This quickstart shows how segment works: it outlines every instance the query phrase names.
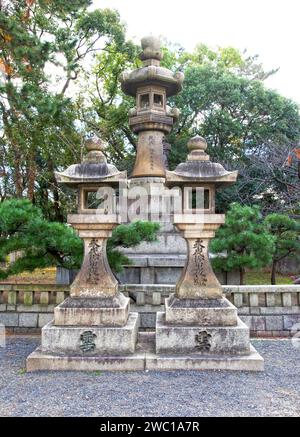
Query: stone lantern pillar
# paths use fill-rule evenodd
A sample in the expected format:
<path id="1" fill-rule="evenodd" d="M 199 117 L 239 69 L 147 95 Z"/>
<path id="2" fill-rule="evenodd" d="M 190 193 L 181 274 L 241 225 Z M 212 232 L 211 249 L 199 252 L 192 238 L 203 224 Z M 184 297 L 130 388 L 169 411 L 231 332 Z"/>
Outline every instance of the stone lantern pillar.
<path id="1" fill-rule="evenodd" d="M 70 289 L 70 296 L 54 309 L 54 320 L 42 328 L 42 345 L 27 358 L 27 370 L 49 369 L 56 370 L 137 370 L 144 367 L 143 359 L 136 356 L 132 359 L 136 346 L 138 331 L 138 313 L 129 313 L 129 299 L 118 291 L 118 283 L 109 266 L 106 251 L 106 243 L 119 219 L 114 191 L 121 182 L 126 183 L 126 172 L 119 172 L 113 165 L 107 164 L 101 141 L 92 139 L 87 142 L 86 146 L 88 153 L 83 163 L 70 166 L 65 172 L 55 174 L 58 181 L 78 190 L 78 213 L 68 215 L 68 222 L 78 233 L 84 243 L 84 256 L 81 268 Z"/>

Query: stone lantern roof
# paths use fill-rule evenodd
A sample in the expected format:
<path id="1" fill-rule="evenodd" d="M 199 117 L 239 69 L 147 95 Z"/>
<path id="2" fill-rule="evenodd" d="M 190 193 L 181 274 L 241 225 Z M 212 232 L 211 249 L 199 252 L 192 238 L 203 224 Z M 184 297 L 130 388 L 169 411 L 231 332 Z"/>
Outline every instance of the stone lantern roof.
<path id="1" fill-rule="evenodd" d="M 216 187 L 231 185 L 236 181 L 238 173 L 237 171 L 229 172 L 220 164 L 209 161 L 209 156 L 205 151 L 207 148 L 207 143 L 205 139 L 199 136 L 195 136 L 189 140 L 187 147 L 188 147 L 190 153 L 188 154 L 187 161 L 178 165 L 174 171 L 166 171 L 166 183 L 176 183 L 195 182 L 200 183 L 211 182 L 215 183 Z"/>
<path id="2" fill-rule="evenodd" d="M 139 58 L 143 61 L 143 67 L 137 69 L 132 71 L 126 71 L 121 74 L 120 79 L 123 92 L 131 96 L 135 97 L 137 93 L 137 89 L 145 84 L 165 87 L 167 97 L 174 95 L 181 91 L 184 77 L 183 73 L 179 72 L 174 73 L 168 69 L 160 66 L 160 62 L 163 56 L 161 50 L 161 44 L 159 38 L 152 36 L 142 38 L 141 43 L 143 50 Z"/>
<path id="3" fill-rule="evenodd" d="M 105 156 L 103 152 L 105 149 L 104 143 L 99 138 L 92 138 L 87 140 L 85 145 L 88 153 L 81 164 L 74 164 L 70 166 L 63 172 L 55 172 L 55 175 L 57 182 L 72 186 L 85 183 L 103 183 L 118 182 L 119 180 L 126 179 L 127 171 L 121 172 L 112 164 L 108 164 Z"/>

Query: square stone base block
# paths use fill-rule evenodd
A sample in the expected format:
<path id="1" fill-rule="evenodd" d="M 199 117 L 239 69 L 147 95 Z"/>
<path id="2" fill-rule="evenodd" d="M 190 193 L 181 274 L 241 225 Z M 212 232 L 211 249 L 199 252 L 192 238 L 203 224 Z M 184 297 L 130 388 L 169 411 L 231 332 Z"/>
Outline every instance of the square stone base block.
<path id="1" fill-rule="evenodd" d="M 55 353 L 45 353 L 40 346 L 26 358 L 26 368 L 27 372 L 43 370 L 56 371 L 140 371 L 145 370 L 145 353 L 136 353 L 132 355 L 118 356 L 111 355 L 105 356 L 92 356 L 64 355 L 59 355 Z"/>
<path id="2" fill-rule="evenodd" d="M 203 356 L 194 354 L 172 355 L 147 354 L 146 359 L 146 368 L 149 370 L 163 371 L 180 370 L 212 370 L 247 371 L 264 371 L 264 360 L 252 345 L 250 345 L 249 355 L 233 355 L 225 354 L 212 356 Z"/>
<path id="3" fill-rule="evenodd" d="M 51 352 L 57 354 L 81 354 L 85 356 L 100 355 L 105 355 L 109 354 L 114 356 L 134 353 L 137 341 L 138 329 L 138 313 L 130 313 L 126 325 L 121 327 L 117 327 L 105 326 L 101 327 L 91 326 L 56 326 L 50 322 L 42 328 L 42 348 L 43 352 Z"/>
<path id="4" fill-rule="evenodd" d="M 161 371 L 190 370 L 215 370 L 238 371 L 264 371 L 264 360 L 251 345 L 249 355 L 242 356 L 236 355 L 202 356 L 198 354 L 168 355 L 159 355 L 155 354 L 155 333 L 140 333 L 136 351 L 134 354 L 125 356 L 82 356 L 74 354 L 65 355 L 67 354 L 48 353 L 44 352 L 41 347 L 37 348 L 27 359 L 26 366 L 28 372 L 41 370 L 58 371 L 142 371 L 146 370 Z"/>
<path id="5" fill-rule="evenodd" d="M 118 293 L 117 295 L 111 298 L 90 298 L 70 297 L 68 298 L 54 309 L 54 324 L 57 326 L 124 326 L 127 322 L 129 311 L 129 298 L 125 297 L 122 293 Z"/>
<path id="6" fill-rule="evenodd" d="M 220 299 L 179 299 L 172 293 L 165 301 L 165 318 L 167 324 L 184 325 L 215 326 L 233 326 L 237 325 L 237 308 L 224 297 Z"/>
<path id="7" fill-rule="evenodd" d="M 185 326 L 168 324 L 165 320 L 165 313 L 158 311 L 156 323 L 156 354 L 186 354 L 195 353 L 208 355 L 215 354 L 246 355 L 250 353 L 250 341 L 249 328 L 237 317 L 237 326 L 193 326 L 189 325 Z"/>

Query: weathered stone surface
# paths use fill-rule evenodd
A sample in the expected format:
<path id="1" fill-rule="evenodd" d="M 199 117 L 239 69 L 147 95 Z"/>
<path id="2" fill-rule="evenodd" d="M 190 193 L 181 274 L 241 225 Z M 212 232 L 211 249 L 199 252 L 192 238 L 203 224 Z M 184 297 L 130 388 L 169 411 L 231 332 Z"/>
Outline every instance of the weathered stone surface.
<path id="1" fill-rule="evenodd" d="M 55 305 L 51 304 L 50 305 L 46 305 L 34 304 L 30 306 L 19 304 L 18 306 L 17 304 L 16 310 L 21 313 L 22 312 L 28 312 L 49 313 L 54 311 L 54 309 Z"/>
<path id="2" fill-rule="evenodd" d="M 145 304 L 145 293 L 141 291 L 139 292 L 140 291 L 136 292 L 136 305 L 137 305 L 141 306 Z"/>
<path id="3" fill-rule="evenodd" d="M 84 259 L 80 270 L 70 288 L 70 295 L 73 297 L 89 297 L 93 298 L 100 297 L 111 297 L 117 294 L 118 284 L 116 279 L 111 271 L 110 267 L 107 260 L 106 249 L 106 245 L 107 239 L 111 236 L 112 230 L 118 223 L 115 215 L 101 217 L 101 214 L 73 214 L 68 216 L 68 221 L 74 228 L 78 230 L 79 235 L 84 241 Z"/>
<path id="4" fill-rule="evenodd" d="M 19 315 L 15 313 L 0 313 L 0 323 L 8 327 L 17 326 L 18 326 L 18 323 Z"/>
<path id="5" fill-rule="evenodd" d="M 266 297 L 267 301 L 267 306 L 270 307 L 274 307 L 275 305 L 275 295 L 272 293 L 267 293 Z"/>
<path id="6" fill-rule="evenodd" d="M 249 310 L 250 314 L 253 315 L 260 315 L 261 313 L 260 307 L 250 307 Z"/>
<path id="7" fill-rule="evenodd" d="M 36 313 L 21 313 L 19 316 L 19 327 L 37 327 L 38 318 L 38 314 Z"/>
<path id="8" fill-rule="evenodd" d="M 93 371 L 97 370 L 104 371 L 134 371 L 155 370 L 159 371 L 166 370 L 208 370 L 212 369 L 227 370 L 262 371 L 264 367 L 264 361 L 251 345 L 249 355 L 235 355 L 205 356 L 197 354 L 187 355 L 155 355 L 155 336 L 151 333 L 139 333 L 139 340 L 135 354 L 123 356 L 79 356 L 75 354 L 64 355 L 45 353 L 40 347 L 28 357 L 26 363 L 27 371 L 50 370 L 70 370 Z"/>
<path id="9" fill-rule="evenodd" d="M 262 331 L 266 329 L 265 324 L 265 317 L 259 316 L 253 316 L 251 317 L 251 321 L 250 330 L 253 331 Z"/>
<path id="10" fill-rule="evenodd" d="M 38 348 L 26 358 L 26 368 L 27 372 L 40 371 L 38 370 L 61 371 L 145 371 L 145 353 L 139 353 L 132 355 L 128 355 L 124 356 L 120 355 L 115 356 L 111 355 L 107 356 L 73 356 L 72 354 L 68 355 L 58 355 L 46 353 L 40 348 Z"/>
<path id="11" fill-rule="evenodd" d="M 65 297 L 65 293 L 63 292 L 57 292 L 56 295 L 56 304 L 58 305 L 64 301 Z"/>
<path id="12" fill-rule="evenodd" d="M 287 315 L 283 316 L 283 319 L 284 329 L 292 329 L 294 325 L 295 325 L 300 323 L 300 314 L 296 315 Z"/>
<path id="13" fill-rule="evenodd" d="M 16 305 L 17 301 L 17 292 L 15 291 L 9 291 L 8 294 L 8 304 L 11 305 Z"/>
<path id="14" fill-rule="evenodd" d="M 159 292 L 154 292 L 152 295 L 152 304 L 156 306 L 157 305 L 161 305 L 161 293 Z"/>
<path id="15" fill-rule="evenodd" d="M 146 354 L 146 369 L 156 371 L 187 370 L 218 370 L 241 371 L 264 371 L 264 361 L 251 344 L 249 355 L 229 355 L 209 356 L 203 357 L 199 355 L 164 355 Z"/>
<path id="16" fill-rule="evenodd" d="M 6 310 L 8 311 L 6 312 L 15 312 L 17 309 L 18 305 L 15 305 L 7 304 Z"/>
<path id="17" fill-rule="evenodd" d="M 284 293 L 282 297 L 283 302 L 283 306 L 288 306 L 288 307 L 292 306 L 292 297 L 291 293 Z"/>
<path id="18" fill-rule="evenodd" d="M 280 331 L 283 330 L 283 317 L 281 316 L 274 316 L 276 315 L 268 317 L 264 320 L 266 320 L 266 330 L 276 331 Z"/>
<path id="19" fill-rule="evenodd" d="M 31 291 L 25 291 L 24 294 L 24 305 L 27 306 L 32 306 L 33 302 L 33 292 Z"/>
<path id="20" fill-rule="evenodd" d="M 54 326 L 52 322 L 46 325 L 42 330 L 42 348 L 44 352 L 53 352 L 56 354 L 63 353 L 61 354 L 75 353 L 80 354 L 84 344 L 84 340 L 82 337 L 86 332 L 92 345 L 92 351 L 86 354 L 96 354 L 101 355 L 110 354 L 115 355 L 130 354 L 134 353 L 137 339 L 138 325 L 138 313 L 130 313 L 126 326 L 120 327 L 110 327 L 88 326 L 84 327 L 78 326 Z M 82 351 L 83 357 L 85 355 Z"/>
<path id="21" fill-rule="evenodd" d="M 181 230 L 187 242 L 188 254 L 186 264 L 181 276 L 176 285 L 176 289 L 175 293 L 178 298 L 185 299 L 215 299 L 222 298 L 223 291 L 221 286 L 212 269 L 208 256 L 208 249 L 209 241 L 214 237 L 215 232 L 224 221 L 224 215 L 218 214 L 204 214 L 204 223 L 188 223 L 188 217 L 176 215 L 174 217 L 174 222 L 179 230 Z"/>
<path id="22" fill-rule="evenodd" d="M 240 318 L 246 325 L 249 329 L 251 329 L 252 319 L 252 317 L 250 316 L 241 315 Z"/>
<path id="23" fill-rule="evenodd" d="M 139 312 L 140 320 L 140 328 L 148 329 L 151 328 L 155 328 L 156 322 L 156 313 L 154 312 L 141 312 L 140 314 Z"/>
<path id="24" fill-rule="evenodd" d="M 53 319 L 53 314 L 51 313 L 40 313 L 38 317 L 38 327 L 42 328 L 44 326 L 48 323 Z"/>
<path id="25" fill-rule="evenodd" d="M 237 325 L 237 309 L 225 298 L 211 300 L 213 299 L 178 299 L 173 293 L 165 302 L 165 319 L 167 324 L 185 325 L 214 326 L 233 326 Z"/>
<path id="26" fill-rule="evenodd" d="M 129 298 L 127 298 L 121 293 L 120 293 L 112 298 L 68 298 L 62 303 L 54 309 L 54 321 L 56 326 L 124 326 L 128 320 L 129 308 Z"/>
<path id="27" fill-rule="evenodd" d="M 259 301 L 258 294 L 256 293 L 250 293 L 249 296 L 249 303 L 251 307 L 258 307 L 259 305 Z"/>
<path id="28" fill-rule="evenodd" d="M 154 283 L 155 281 L 155 272 L 153 267 L 145 267 L 147 268 L 142 267 L 140 270 L 140 279 L 141 283 L 147 284 Z"/>
<path id="29" fill-rule="evenodd" d="M 47 292 L 41 292 L 40 297 L 40 305 L 43 305 L 44 306 L 49 304 L 49 293 Z"/>
<path id="30" fill-rule="evenodd" d="M 275 314 L 279 315 L 290 314 L 300 314 L 300 307 L 298 306 L 293 306 L 291 307 L 262 307 L 260 308 L 261 314 L 270 315 Z"/>
<path id="31" fill-rule="evenodd" d="M 222 327 L 200 326 L 188 326 L 170 325 L 165 322 L 164 313 L 157 313 L 156 332 L 156 354 L 172 354 L 176 353 L 181 354 L 191 353 L 208 354 L 221 354 L 228 353 L 232 355 L 237 354 L 245 354 L 249 353 L 249 329 L 239 318 L 237 326 Z"/>
<path id="32" fill-rule="evenodd" d="M 242 293 L 235 293 L 234 296 L 234 305 L 239 308 L 243 306 L 243 297 Z"/>

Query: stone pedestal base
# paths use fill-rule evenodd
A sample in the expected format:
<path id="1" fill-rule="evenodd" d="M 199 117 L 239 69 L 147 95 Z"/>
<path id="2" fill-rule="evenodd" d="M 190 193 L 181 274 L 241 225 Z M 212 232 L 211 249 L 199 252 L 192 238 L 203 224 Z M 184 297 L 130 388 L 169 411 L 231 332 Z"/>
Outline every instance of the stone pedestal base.
<path id="1" fill-rule="evenodd" d="M 47 352 L 68 354 L 71 353 L 80 354 L 83 356 L 112 354 L 112 355 L 133 354 L 135 350 L 135 346 L 137 341 L 138 327 L 138 313 L 130 313 L 127 323 L 123 327 L 104 326 L 100 327 L 96 326 L 55 326 L 52 321 L 42 328 L 42 351 Z"/>
<path id="2" fill-rule="evenodd" d="M 43 351 L 41 347 L 35 350 L 27 359 L 26 366 L 28 372 L 41 370 L 60 371 L 138 371 L 151 370 L 160 371 L 183 370 L 212 370 L 247 371 L 264 371 L 264 362 L 262 358 L 251 345 L 250 350 L 248 355 L 232 355 L 228 354 L 220 355 L 213 355 L 191 354 L 173 355 L 155 354 L 155 334 L 151 333 L 140 333 L 136 351 L 133 355 L 116 356 L 112 355 L 106 356 L 84 356 L 73 353 L 67 354 L 60 354 Z"/>
<path id="3" fill-rule="evenodd" d="M 56 353 L 45 353 L 40 346 L 29 355 L 26 361 L 26 368 L 27 372 L 40 371 L 40 370 L 59 371 L 141 371 L 145 370 L 145 353 L 135 353 L 134 355 L 118 356 L 111 355 L 105 356 L 80 356 L 73 354 L 65 355 L 60 355 Z"/>
<path id="4" fill-rule="evenodd" d="M 156 354 L 193 354 L 216 355 L 220 354 L 241 355 L 249 354 L 250 350 L 249 329 L 238 317 L 236 326 L 188 326 L 171 325 L 165 321 L 165 313 L 158 311 L 156 325 Z"/>
<path id="5" fill-rule="evenodd" d="M 203 356 L 194 354 L 172 355 L 163 355 L 151 354 L 147 355 L 146 366 L 148 370 L 162 371 L 189 370 L 216 370 L 239 371 L 264 371 L 264 361 L 252 345 L 250 345 L 250 350 L 248 355 L 232 355 L 228 354 L 224 355 L 210 355 Z"/>
<path id="6" fill-rule="evenodd" d="M 57 326 L 124 326 L 128 320 L 129 310 L 129 298 L 126 298 L 121 292 L 112 298 L 88 298 L 72 297 L 68 298 L 54 309 L 54 324 Z"/>
<path id="7" fill-rule="evenodd" d="M 218 326 L 233 326 L 237 325 L 237 308 L 224 297 L 217 299 L 178 299 L 173 293 L 165 300 L 165 319 L 167 324 L 183 325 Z"/>

